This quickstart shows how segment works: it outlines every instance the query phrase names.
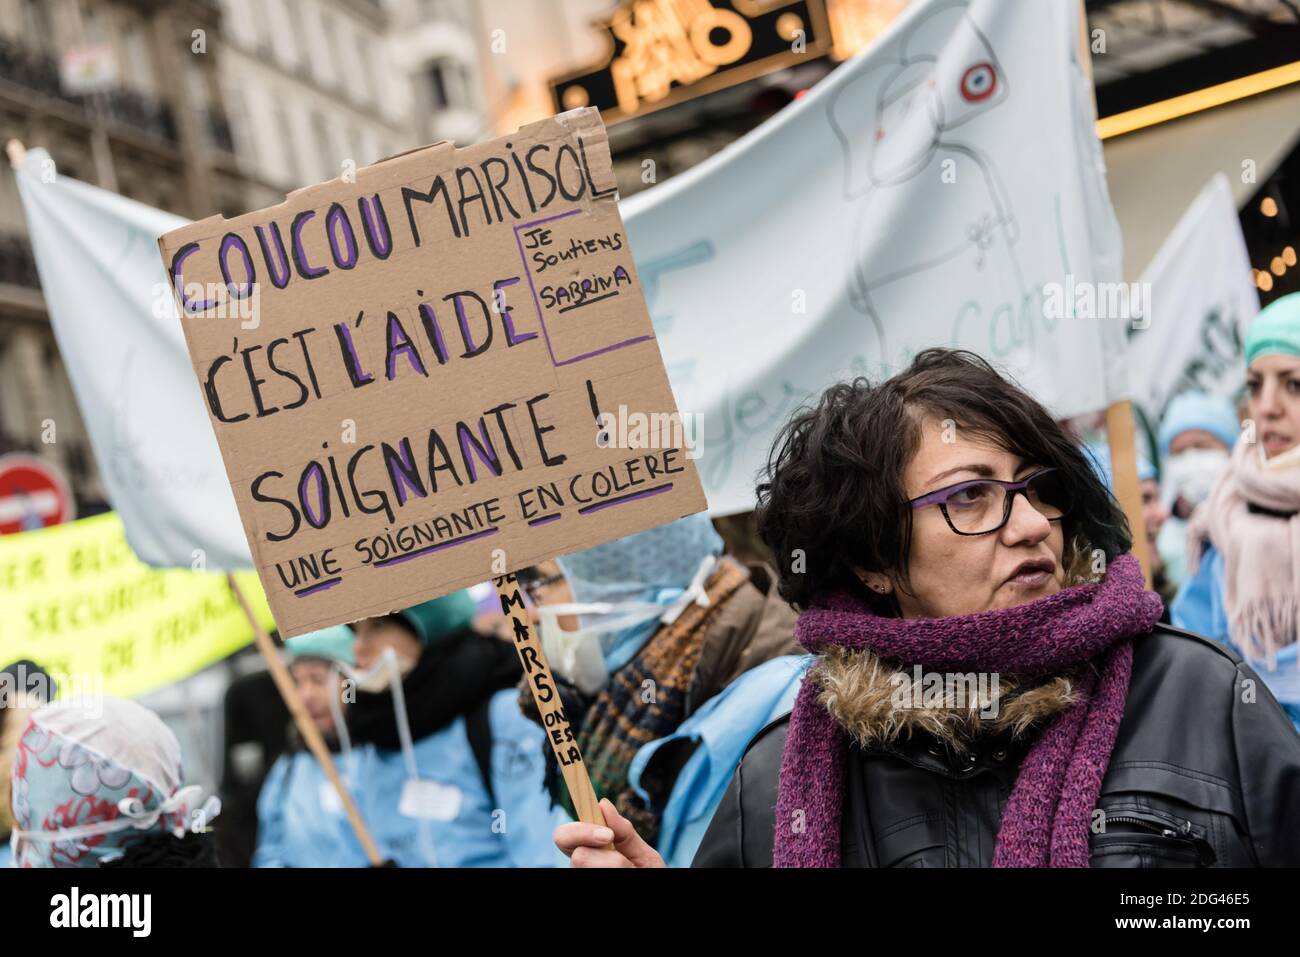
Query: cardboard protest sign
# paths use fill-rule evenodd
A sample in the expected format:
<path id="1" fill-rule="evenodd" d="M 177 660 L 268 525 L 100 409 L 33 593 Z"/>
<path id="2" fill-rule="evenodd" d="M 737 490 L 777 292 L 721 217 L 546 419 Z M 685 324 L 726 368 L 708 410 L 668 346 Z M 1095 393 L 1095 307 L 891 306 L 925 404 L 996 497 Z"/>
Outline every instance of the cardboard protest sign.
<path id="1" fill-rule="evenodd" d="M 159 239 L 192 360 L 259 574 L 282 635 L 385 613 L 535 563 L 700 511 L 707 505 L 682 431 L 618 208 L 605 130 L 596 110 L 583 108 L 533 124 L 514 134 L 461 150 L 443 142 L 363 168 L 352 177 L 293 192 L 279 205 L 228 220 L 215 216 L 168 233 Z"/>

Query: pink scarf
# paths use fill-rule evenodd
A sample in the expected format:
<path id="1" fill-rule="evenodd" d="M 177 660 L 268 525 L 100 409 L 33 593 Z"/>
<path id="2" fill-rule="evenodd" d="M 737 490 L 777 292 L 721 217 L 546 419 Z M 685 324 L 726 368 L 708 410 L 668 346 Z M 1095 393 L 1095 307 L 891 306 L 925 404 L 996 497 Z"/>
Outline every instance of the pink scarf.
<path id="1" fill-rule="evenodd" d="M 1258 445 L 1242 440 L 1234 448 L 1229 468 L 1220 477 L 1208 499 L 1196 509 L 1189 524 L 1189 572 L 1195 574 L 1201 557 L 1203 542 L 1208 539 L 1224 558 L 1224 597 L 1232 642 L 1250 657 L 1272 663 L 1277 650 L 1296 641 L 1300 628 L 1300 513 L 1300 468 L 1268 469 L 1261 463 Z M 1271 514 L 1251 510 L 1251 505 L 1268 510 Z"/>

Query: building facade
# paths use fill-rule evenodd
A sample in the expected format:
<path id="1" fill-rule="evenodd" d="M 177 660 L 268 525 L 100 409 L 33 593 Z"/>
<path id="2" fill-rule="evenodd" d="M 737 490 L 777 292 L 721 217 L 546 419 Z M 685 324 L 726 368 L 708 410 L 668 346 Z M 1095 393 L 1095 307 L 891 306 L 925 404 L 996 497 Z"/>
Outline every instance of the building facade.
<path id="1" fill-rule="evenodd" d="M 48 149 L 58 174 L 100 186 L 152 206 L 194 219 L 216 213 L 232 216 L 279 201 L 292 189 L 345 175 L 348 171 L 428 141 L 430 124 L 420 122 L 409 76 L 392 56 L 389 6 L 371 0 L 0 0 L 0 139 Z M 65 472 L 83 515 L 108 507 L 86 432 L 47 317 L 15 180 L 7 169 L 0 177 L 0 452 L 34 453 Z M 55 442 L 47 442 L 50 421 L 56 423 Z"/>
<path id="2" fill-rule="evenodd" d="M 239 168 L 220 95 L 214 51 L 220 31 L 220 8 L 207 0 L 0 0 L 0 138 L 48 149 L 58 174 L 93 183 L 151 205 L 189 216 L 242 208 L 249 186 Z M 105 507 L 89 443 L 45 311 L 15 180 L 8 169 L 0 178 L 0 450 L 35 453 L 65 471 L 84 513 Z M 42 441 L 49 421 L 56 423 L 55 442 Z"/>
<path id="3" fill-rule="evenodd" d="M 248 209 L 278 202 L 289 190 L 334 178 L 425 142 L 416 118 L 410 83 L 391 55 L 389 9 L 377 0 L 222 0 L 225 50 L 219 62 L 220 88 L 230 114 L 233 140 L 241 169 L 255 185 Z"/>
<path id="4" fill-rule="evenodd" d="M 490 53 L 491 35 L 487 35 L 488 49 L 480 48 L 480 38 L 491 32 L 482 18 L 483 4 L 474 0 L 386 0 L 391 17 L 390 42 L 393 63 L 409 80 L 415 124 L 423 142 L 447 140 L 464 146 L 495 134 L 489 120 L 490 106 L 482 79 L 485 52 Z"/>

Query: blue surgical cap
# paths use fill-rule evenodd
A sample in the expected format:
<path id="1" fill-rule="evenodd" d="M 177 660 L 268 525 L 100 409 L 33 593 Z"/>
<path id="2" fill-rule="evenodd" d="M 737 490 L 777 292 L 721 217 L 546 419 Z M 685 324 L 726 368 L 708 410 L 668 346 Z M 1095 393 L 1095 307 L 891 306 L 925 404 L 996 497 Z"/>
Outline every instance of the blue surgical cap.
<path id="1" fill-rule="evenodd" d="M 1300 356 L 1300 293 L 1293 293 L 1277 299 L 1260 312 L 1251 324 L 1244 347 L 1245 362 L 1248 366 L 1259 356 L 1273 354 Z"/>
<path id="2" fill-rule="evenodd" d="M 656 601 L 659 592 L 686 589 L 706 556 L 722 554 L 724 544 L 706 514 L 700 513 L 626 537 L 618 539 L 557 559 L 557 563 L 565 575 L 575 601 L 584 603 L 631 600 Z"/>
<path id="3" fill-rule="evenodd" d="M 686 591 L 708 557 L 721 555 L 725 545 L 705 514 L 696 514 L 629 536 L 602 544 L 555 560 L 565 576 L 575 603 L 607 603 L 644 602 L 668 607 Z M 652 616 L 602 640 L 602 652 L 606 666 L 611 672 L 625 665 L 658 628 L 658 619 Z"/>
<path id="4" fill-rule="evenodd" d="M 302 658 L 317 658 L 355 665 L 354 644 L 355 636 L 351 628 L 345 625 L 337 625 L 325 629 L 286 639 L 283 645 L 293 661 Z"/>
<path id="5" fill-rule="evenodd" d="M 1218 438 L 1230 450 L 1233 446 L 1239 433 L 1240 424 L 1232 404 L 1225 398 L 1217 397 L 1201 391 L 1189 391 L 1177 395 L 1169 404 L 1160 425 L 1157 444 L 1162 458 L 1168 455 L 1174 439 L 1184 432 L 1192 430 L 1203 430 Z"/>

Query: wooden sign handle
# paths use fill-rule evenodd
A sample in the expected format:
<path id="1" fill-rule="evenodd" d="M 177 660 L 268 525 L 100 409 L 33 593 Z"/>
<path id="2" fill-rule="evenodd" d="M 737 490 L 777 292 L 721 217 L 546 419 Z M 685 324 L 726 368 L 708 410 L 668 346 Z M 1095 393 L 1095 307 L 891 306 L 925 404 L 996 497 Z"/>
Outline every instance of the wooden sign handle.
<path id="1" fill-rule="evenodd" d="M 385 862 L 338 772 L 336 766 L 320 732 L 309 716 L 287 667 L 282 662 L 273 642 L 260 625 L 233 575 L 227 573 L 227 581 L 253 630 L 256 644 L 289 711 L 297 728 L 311 752 L 321 765 L 340 799 L 353 829 L 371 865 L 376 867 L 383 866 Z"/>
<path id="2" fill-rule="evenodd" d="M 602 827 L 606 824 L 573 731 L 563 708 L 553 676 L 540 641 L 532 627 L 518 582 L 514 573 L 492 579 L 501 601 L 502 612 L 511 622 L 515 647 L 548 740 L 558 762 L 574 808 L 580 821 Z"/>
<path id="3" fill-rule="evenodd" d="M 1106 410 L 1106 430 L 1111 459 L 1112 476 L 1115 495 L 1128 521 L 1133 540 L 1132 550 L 1140 562 L 1148 590 L 1153 586 L 1150 551 L 1143 512 L 1141 483 L 1138 476 L 1136 443 L 1133 412 L 1129 401 L 1124 400 L 1110 404 Z"/>

